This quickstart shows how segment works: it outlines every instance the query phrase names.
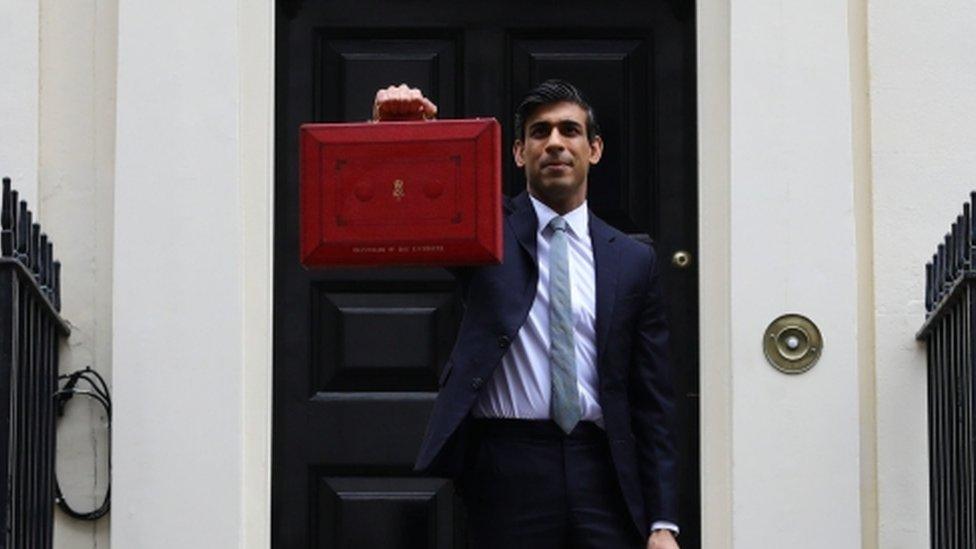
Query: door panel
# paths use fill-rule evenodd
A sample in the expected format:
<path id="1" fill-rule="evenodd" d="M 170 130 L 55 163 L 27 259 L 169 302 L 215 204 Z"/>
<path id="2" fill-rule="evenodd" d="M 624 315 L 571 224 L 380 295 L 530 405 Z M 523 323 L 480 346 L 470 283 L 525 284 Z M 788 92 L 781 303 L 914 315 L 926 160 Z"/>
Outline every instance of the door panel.
<path id="1" fill-rule="evenodd" d="M 443 479 L 363 477 L 334 477 L 320 479 L 318 497 L 318 539 L 314 546 L 348 549 L 376 548 L 407 549 L 418 547 L 451 547 L 453 535 L 453 495 L 448 482 Z"/>
<path id="2" fill-rule="evenodd" d="M 327 2 L 279 2 L 276 55 L 275 312 L 272 513 L 273 547 L 312 547 L 464 547 L 464 511 L 449 480 L 416 476 L 411 469 L 463 311 L 452 275 L 440 268 L 304 269 L 298 260 L 298 125 L 314 121 L 364 121 L 370 117 L 375 89 L 402 82 L 418 87 L 438 104 L 441 118 L 495 116 L 503 126 L 504 151 L 511 150 L 513 113 L 521 94 L 545 78 L 558 77 L 573 81 L 591 98 L 607 144 L 604 159 L 590 173 L 589 208 L 612 224 L 640 239 L 652 239 L 664 259 L 679 249 L 696 251 L 694 21 L 678 2 L 621 1 L 613 10 L 582 2 L 560 2 L 558 17 L 553 14 L 555 4 L 505 0 L 464 2 L 331 0 Z M 682 548 L 698 547 L 697 270 L 665 269 L 682 424 Z M 504 154 L 504 191 L 513 196 L 525 187 L 524 176 Z"/>
<path id="3" fill-rule="evenodd" d="M 422 89 L 438 106 L 442 114 L 455 112 L 455 101 L 457 86 L 457 41 L 433 38 L 425 39 L 341 39 L 342 33 L 321 32 L 318 37 L 320 57 L 316 61 L 316 86 L 319 91 L 315 120 L 364 121 L 371 117 L 372 95 L 364 96 L 362 90 L 376 90 L 394 83 L 408 82 Z"/>
<path id="4" fill-rule="evenodd" d="M 436 391 L 440 365 L 444 363 L 453 343 L 458 315 L 452 287 L 444 284 L 439 292 L 435 283 L 410 291 L 393 292 L 385 285 L 374 285 L 371 293 L 368 285 L 344 291 L 325 284 L 317 284 L 312 287 L 315 296 L 310 334 L 315 351 L 313 358 L 313 373 L 316 377 L 312 386 L 316 392 Z"/>

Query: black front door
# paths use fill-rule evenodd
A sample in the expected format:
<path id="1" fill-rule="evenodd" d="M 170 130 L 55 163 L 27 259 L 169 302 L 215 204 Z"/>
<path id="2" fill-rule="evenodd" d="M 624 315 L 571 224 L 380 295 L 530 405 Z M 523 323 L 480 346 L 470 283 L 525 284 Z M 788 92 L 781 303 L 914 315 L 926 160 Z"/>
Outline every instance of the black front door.
<path id="1" fill-rule="evenodd" d="M 590 174 L 589 207 L 626 233 L 652 237 L 661 257 L 697 250 L 694 19 L 689 0 L 596 2 L 503 0 L 441 1 L 292 0 L 278 5 L 276 80 L 276 138 L 273 480 L 273 545 L 277 548 L 464 548 L 464 514 L 449 480 L 419 477 L 410 470 L 436 393 L 438 376 L 452 346 L 462 311 L 452 276 L 442 269 L 335 269 L 307 271 L 298 262 L 298 126 L 305 121 L 366 121 L 376 89 L 403 82 L 420 88 L 440 106 L 440 118 L 495 116 L 504 127 L 505 191 L 513 196 L 526 186 L 510 159 L 512 112 L 519 97 L 535 83 L 557 76 L 576 83 L 590 98 L 602 127 L 606 148 L 603 160 Z M 673 335 L 673 352 L 682 413 L 681 446 L 683 456 L 682 547 L 699 546 L 698 431 L 697 272 L 694 262 L 687 266 L 672 265 L 665 273 Z"/>

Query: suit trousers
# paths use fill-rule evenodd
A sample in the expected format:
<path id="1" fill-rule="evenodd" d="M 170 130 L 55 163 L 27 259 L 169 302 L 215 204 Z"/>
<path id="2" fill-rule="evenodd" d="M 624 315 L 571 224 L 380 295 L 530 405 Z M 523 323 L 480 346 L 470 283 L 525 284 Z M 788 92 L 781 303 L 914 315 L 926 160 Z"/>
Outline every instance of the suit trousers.
<path id="1" fill-rule="evenodd" d="M 473 419 L 463 473 L 457 484 L 467 511 L 469 547 L 473 549 L 566 549 L 639 549 L 646 545 L 630 516 L 614 472 L 606 435 L 601 428 L 590 422 L 580 422 L 568 436 L 552 421 L 505 419 Z"/>

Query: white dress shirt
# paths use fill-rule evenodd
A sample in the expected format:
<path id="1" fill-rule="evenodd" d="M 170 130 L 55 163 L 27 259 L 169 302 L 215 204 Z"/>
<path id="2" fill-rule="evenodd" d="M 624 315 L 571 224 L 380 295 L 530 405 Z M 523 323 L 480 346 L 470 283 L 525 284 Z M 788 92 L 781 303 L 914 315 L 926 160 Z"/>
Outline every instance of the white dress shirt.
<path id="1" fill-rule="evenodd" d="M 547 225 L 558 214 L 530 194 L 531 202 L 538 218 L 537 251 L 539 274 L 536 295 L 528 316 L 475 405 L 472 415 L 479 417 L 533 419 L 550 419 L 551 388 L 549 353 L 549 249 L 553 230 Z M 603 421 L 598 392 L 599 381 L 596 366 L 595 301 L 595 276 L 593 254 L 588 225 L 588 210 L 585 202 L 563 216 L 567 222 L 567 243 L 572 312 L 574 321 L 575 362 L 577 369 L 577 383 L 583 420 L 594 422 L 602 427 Z"/>
<path id="2" fill-rule="evenodd" d="M 550 419 L 551 383 L 549 357 L 549 248 L 553 230 L 547 224 L 559 214 L 530 194 L 530 198 L 538 219 L 537 240 L 537 254 L 539 273 L 536 295 L 528 316 L 492 377 L 482 391 L 471 413 L 476 417 L 532 419 Z M 596 367 L 595 300 L 595 273 L 587 204 L 585 200 L 581 205 L 563 216 L 567 222 L 567 243 L 572 307 L 575 331 L 574 340 L 581 419 L 604 426 L 598 391 L 599 381 Z M 678 526 L 667 521 L 654 521 L 652 529 L 667 529 L 677 534 Z"/>

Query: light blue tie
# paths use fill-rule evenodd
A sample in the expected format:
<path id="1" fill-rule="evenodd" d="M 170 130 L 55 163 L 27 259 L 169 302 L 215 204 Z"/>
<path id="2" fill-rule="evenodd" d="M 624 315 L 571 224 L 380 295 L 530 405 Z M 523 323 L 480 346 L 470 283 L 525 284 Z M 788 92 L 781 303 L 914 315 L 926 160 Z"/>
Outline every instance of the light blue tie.
<path id="1" fill-rule="evenodd" d="M 581 418 L 575 361 L 574 327 L 572 310 L 566 227 L 566 221 L 561 215 L 550 220 L 549 227 L 553 229 L 549 251 L 549 320 L 551 383 L 552 387 L 550 412 L 553 420 L 567 433 L 571 432 Z"/>

